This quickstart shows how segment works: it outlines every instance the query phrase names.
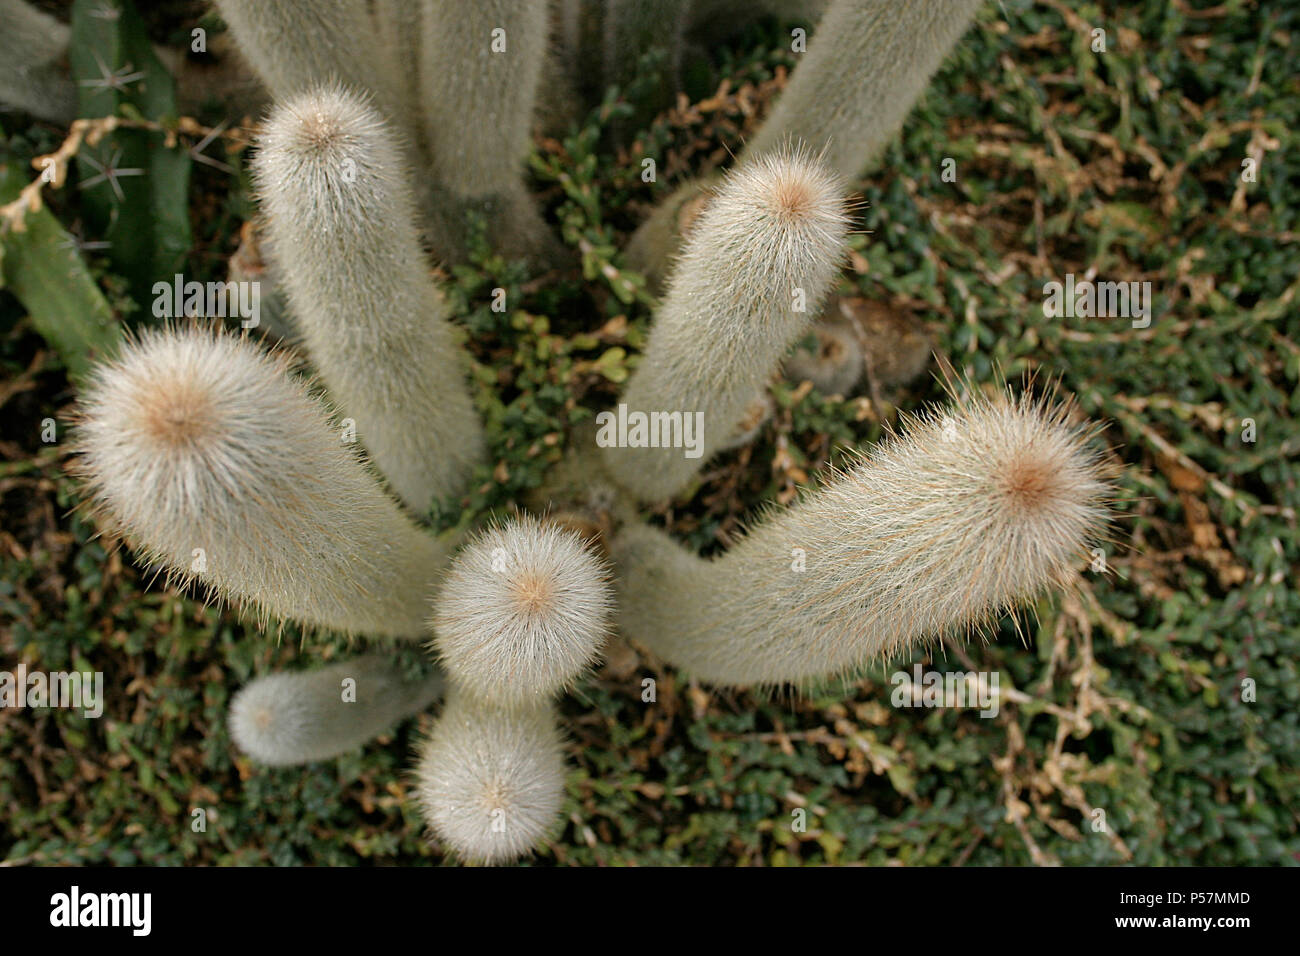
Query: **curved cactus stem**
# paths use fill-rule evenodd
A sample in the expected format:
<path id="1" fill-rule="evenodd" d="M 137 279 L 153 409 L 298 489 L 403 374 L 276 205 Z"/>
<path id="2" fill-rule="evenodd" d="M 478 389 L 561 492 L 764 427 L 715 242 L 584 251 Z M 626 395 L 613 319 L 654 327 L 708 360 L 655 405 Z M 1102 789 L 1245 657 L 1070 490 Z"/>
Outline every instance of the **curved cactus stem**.
<path id="1" fill-rule="evenodd" d="M 771 513 L 721 558 L 705 561 L 678 545 L 664 531 L 644 525 L 625 526 L 610 547 L 620 572 L 619 625 L 623 634 L 700 679 L 732 685 L 805 683 L 850 672 L 871 661 L 904 653 L 918 642 L 984 624 L 1002 612 L 1072 579 L 1074 565 L 1105 521 L 1108 489 L 1086 427 L 1070 423 L 1070 407 L 975 397 L 941 414 L 913 419 L 906 437 L 889 439 L 844 473 L 788 509 Z"/>
<path id="2" fill-rule="evenodd" d="M 344 633 L 417 638 L 424 635 L 428 599 L 456 543 L 428 535 L 414 525 L 371 476 L 331 417 L 331 409 L 311 393 L 306 383 L 288 374 L 291 360 L 285 353 L 266 353 L 250 339 L 193 329 L 148 333 L 93 370 L 79 407 L 76 466 L 105 525 L 122 533 L 142 556 L 181 581 L 202 583 L 221 597 L 249 607 L 263 622 L 272 617 Z"/>

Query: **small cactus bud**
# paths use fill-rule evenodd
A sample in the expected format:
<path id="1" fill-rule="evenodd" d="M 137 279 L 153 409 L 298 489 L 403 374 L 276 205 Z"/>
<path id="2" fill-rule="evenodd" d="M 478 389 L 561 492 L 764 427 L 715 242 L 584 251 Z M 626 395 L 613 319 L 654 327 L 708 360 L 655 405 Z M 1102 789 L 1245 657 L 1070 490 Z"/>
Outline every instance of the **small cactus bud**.
<path id="1" fill-rule="evenodd" d="M 828 302 L 825 316 L 829 321 L 846 323 L 852 329 L 861 348 L 864 370 L 877 388 L 890 389 L 907 384 L 924 374 L 932 359 L 935 342 L 925 323 L 909 313 L 885 303 L 855 297 L 838 299 L 834 307 Z"/>
<path id="2" fill-rule="evenodd" d="M 443 692 L 443 677 L 436 672 L 423 680 L 410 680 L 384 656 L 368 655 L 305 672 L 269 674 L 255 679 L 236 694 L 229 710 L 229 730 L 237 746 L 256 762 L 269 766 L 288 766 L 333 758 L 360 746 L 433 703 Z"/>
<path id="3" fill-rule="evenodd" d="M 735 685 L 804 682 L 846 673 L 873 660 L 907 652 L 919 641 L 977 627 L 1047 589 L 1065 585 L 1088 543 L 1105 522 L 1107 487 L 1097 455 L 1088 447 L 1088 429 L 1069 422 L 1070 406 L 1003 398 L 970 397 L 945 413 L 912 419 L 907 436 L 887 439 L 844 474 L 784 512 L 773 515 L 718 560 L 706 562 L 680 547 L 660 529 L 627 525 L 610 547 L 620 569 L 619 625 L 623 634 L 700 679 Z"/>
<path id="4" fill-rule="evenodd" d="M 328 408 L 288 373 L 289 360 L 284 353 L 268 354 L 248 339 L 191 328 L 151 333 L 124 345 L 116 358 L 94 368 L 79 408 L 78 467 L 99 514 L 145 557 L 183 581 L 198 580 L 225 598 L 248 605 L 263 620 L 272 616 L 341 632 L 416 637 L 423 634 L 428 592 L 441 572 L 451 546 L 415 528 L 339 437 Z"/>
<path id="5" fill-rule="evenodd" d="M 849 395 L 862 376 L 864 365 L 862 347 L 854 330 L 847 322 L 824 318 L 812 328 L 814 340 L 812 350 L 800 345 L 784 361 L 784 371 L 787 378 L 794 382 L 808 380 L 820 391 L 828 395 Z"/>
<path id="6" fill-rule="evenodd" d="M 457 556 L 434 605 L 434 643 L 450 676 L 460 686 L 481 699 L 504 705 L 542 702 L 567 687 L 595 661 L 606 635 L 612 606 L 606 567 L 577 533 L 523 516 L 486 532 Z"/>
<path id="7" fill-rule="evenodd" d="M 610 473 L 631 492 L 646 500 L 664 499 L 681 489 L 707 460 L 737 432 L 755 398 L 777 368 L 787 350 L 807 328 L 836 277 L 848 228 L 840 181 L 802 149 L 789 149 L 761 158 L 734 171 L 699 214 L 655 318 L 644 357 L 629 381 L 623 401 L 631 414 L 680 413 L 702 415 L 703 445 L 688 457 L 681 447 L 605 447 Z"/>
<path id="8" fill-rule="evenodd" d="M 415 225 L 415 212 L 397 144 L 379 115 L 361 97 L 332 86 L 307 92 L 278 106 L 269 121 L 253 166 L 267 219 L 269 247 L 308 351 L 335 400 L 357 424 L 359 438 L 396 493 L 417 515 L 426 513 L 433 499 L 462 491 L 474 466 L 484 457 L 484 438 L 466 383 L 464 357 L 421 250 Z"/>
<path id="9" fill-rule="evenodd" d="M 418 799 L 423 816 L 437 838 L 452 852 L 469 861 L 493 864 L 508 862 L 529 853 L 554 825 L 563 803 L 565 768 L 560 736 L 550 706 L 498 709 L 472 699 L 462 691 L 453 688 L 429 738 L 422 744 L 416 774 Z"/>

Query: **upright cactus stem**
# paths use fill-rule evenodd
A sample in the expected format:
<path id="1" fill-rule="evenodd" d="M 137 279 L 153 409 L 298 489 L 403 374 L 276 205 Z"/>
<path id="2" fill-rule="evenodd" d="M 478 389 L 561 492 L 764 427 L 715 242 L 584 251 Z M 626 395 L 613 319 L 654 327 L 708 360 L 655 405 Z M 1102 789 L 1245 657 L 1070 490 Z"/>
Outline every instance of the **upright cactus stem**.
<path id="1" fill-rule="evenodd" d="M 353 89 L 369 91 L 378 98 L 389 121 L 400 124 L 407 121 L 400 90 L 393 87 L 383 65 L 389 61 L 379 47 L 366 0 L 215 0 L 218 12 L 229 27 L 247 60 L 276 100 L 284 100 L 330 82 L 339 82 Z"/>
<path id="2" fill-rule="evenodd" d="M 534 108 L 549 41 L 548 0 L 423 0 L 419 70 L 424 116 L 424 136 L 429 152 L 434 187 L 432 237 L 439 255 L 452 262 L 464 259 L 464 216 L 471 211 L 482 215 L 487 221 L 489 241 L 508 254 L 549 260 L 557 256 L 559 248 L 521 179 L 530 147 Z"/>
<path id="3" fill-rule="evenodd" d="M 279 105 L 270 118 L 253 166 L 268 224 L 269 245 L 307 349 L 338 404 L 355 421 L 358 437 L 400 498 L 417 514 L 425 514 L 434 498 L 463 491 L 473 467 L 484 458 L 485 439 L 467 387 L 464 356 L 421 251 L 415 224 L 415 210 L 398 146 L 381 118 L 360 96 L 333 86 L 308 92 Z"/>
<path id="4" fill-rule="evenodd" d="M 453 689 L 429 738 L 422 744 L 416 772 L 418 801 L 425 820 L 447 849 L 468 861 L 493 864 L 507 862 L 529 853 L 554 825 L 563 803 L 565 771 L 561 740 L 550 705 L 516 708 L 499 708 L 479 702 L 463 690 Z"/>
<path id="5" fill-rule="evenodd" d="M 772 111 L 739 158 L 740 167 L 780 149 L 790 140 L 801 141 L 811 149 L 823 151 L 826 165 L 851 185 L 877 157 L 902 124 L 931 77 L 965 31 L 984 0 L 834 0 L 816 27 L 808 48 Z M 685 203 L 697 195 L 703 183 L 690 180 L 668 196 L 634 234 L 627 247 L 628 262 L 658 286 L 688 237 L 680 215 Z M 815 10 L 816 4 L 801 5 Z"/>
<path id="6" fill-rule="evenodd" d="M 421 126 L 420 87 L 417 68 L 421 30 L 421 4 L 416 0 L 370 0 L 372 20 L 375 26 L 378 48 L 384 52 L 377 67 L 382 74 L 386 85 L 400 101 L 400 108 L 406 118 L 400 128 L 418 142 L 423 136 Z"/>
<path id="7" fill-rule="evenodd" d="M 629 381 L 623 400 L 628 419 L 677 414 L 702 426 L 702 441 L 689 457 L 682 447 L 635 447 L 630 429 L 627 442 L 603 442 L 608 469 L 625 488 L 645 500 L 663 499 L 679 491 L 712 454 L 734 436 L 789 347 L 804 333 L 837 275 L 849 223 L 842 199 L 842 183 L 804 150 L 789 147 L 733 171 L 698 217 L 653 323 L 645 354 Z"/>
<path id="8" fill-rule="evenodd" d="M 855 179 L 896 133 L 937 68 L 968 27 L 983 0 L 834 0 L 816 28 L 804 61 L 796 67 L 790 83 L 740 160 L 763 156 L 793 137 L 825 151 L 826 163 L 849 182 Z"/>
<path id="9" fill-rule="evenodd" d="M 61 61 L 66 57 L 70 31 L 66 25 L 23 0 L 0 0 L 0 102 L 23 110 L 43 120 L 59 123 L 70 121 L 76 114 L 76 90 Z"/>
<path id="10" fill-rule="evenodd" d="M 257 763 L 269 766 L 286 766 L 331 759 L 358 747 L 433 703 L 443 694 L 443 677 L 436 672 L 423 680 L 411 680 L 381 655 L 368 655 L 305 672 L 271 674 L 255 679 L 236 695 L 230 707 L 229 728 L 237 746 Z"/>
<path id="11" fill-rule="evenodd" d="M 123 533 L 136 551 L 182 581 L 196 581 L 259 614 L 344 633 L 416 638 L 424 632 L 428 596 L 449 555 L 452 546 L 421 532 L 401 513 L 342 440 L 328 408 L 287 372 L 290 361 L 284 354 L 267 354 L 249 340 L 192 329 L 149 334 L 124 346 L 118 358 L 97 367 L 80 403 L 77 464 L 94 506 L 109 527 Z"/>
<path id="12" fill-rule="evenodd" d="M 541 704 L 573 682 L 595 660 L 608 629 L 612 607 L 607 568 L 576 533 L 526 517 L 489 530 L 457 556 L 434 606 L 435 645 L 452 679 L 480 699 L 502 705 Z"/>
<path id="13" fill-rule="evenodd" d="M 921 640 L 976 627 L 1048 588 L 1066 584 L 1086 545 L 1105 523 L 1108 487 L 1085 428 L 1071 424 L 1069 408 L 1030 401 L 974 397 L 942 414 L 913 419 L 906 437 L 889 439 L 841 476 L 785 512 L 774 513 L 720 559 L 708 562 L 681 548 L 660 529 L 629 525 L 611 546 L 620 570 L 620 627 L 624 635 L 702 680 L 734 685 L 802 683 L 849 672 L 873 660 L 904 653 Z"/>

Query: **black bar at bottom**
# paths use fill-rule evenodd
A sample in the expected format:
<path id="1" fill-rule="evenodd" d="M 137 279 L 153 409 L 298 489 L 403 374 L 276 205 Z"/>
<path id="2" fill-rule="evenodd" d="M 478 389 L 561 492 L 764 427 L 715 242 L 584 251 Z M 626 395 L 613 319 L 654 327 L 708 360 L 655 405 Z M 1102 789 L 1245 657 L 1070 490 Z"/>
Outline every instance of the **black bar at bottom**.
<path id="1" fill-rule="evenodd" d="M 1294 922 L 1299 881 L 1297 869 L 917 869 L 813 868 L 798 870 L 623 869 L 617 870 L 442 868 L 150 869 L 0 868 L 0 920 L 7 945 L 44 937 L 93 938 L 125 945 L 223 940 L 238 946 L 284 939 L 300 946 L 393 942 L 392 933 L 445 945 L 469 932 L 533 939 L 559 932 L 595 942 L 594 932 L 622 932 L 626 941 L 679 938 L 772 941 L 771 932 L 786 931 L 823 945 L 840 934 L 864 944 L 884 932 L 915 941 L 931 932 L 1025 942 L 1141 939 L 1182 941 L 1194 934 L 1227 946 L 1263 928 L 1273 937 Z"/>

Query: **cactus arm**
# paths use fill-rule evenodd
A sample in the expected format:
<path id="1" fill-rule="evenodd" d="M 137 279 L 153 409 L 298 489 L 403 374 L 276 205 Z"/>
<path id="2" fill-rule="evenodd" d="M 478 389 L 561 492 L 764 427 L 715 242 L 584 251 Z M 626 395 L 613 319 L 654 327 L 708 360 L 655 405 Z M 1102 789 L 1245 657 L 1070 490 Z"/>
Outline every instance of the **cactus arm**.
<path id="1" fill-rule="evenodd" d="M 381 117 L 358 96 L 333 86 L 297 95 L 276 109 L 269 121 L 253 166 L 266 218 L 270 251 L 307 350 L 335 400 L 356 424 L 358 436 L 396 493 L 417 515 L 426 513 L 433 499 L 464 490 L 473 468 L 485 457 L 485 441 L 466 381 L 466 365 L 442 296 L 428 272 L 415 225 L 416 213 L 398 144 Z"/>
<path id="2" fill-rule="evenodd" d="M 418 638 L 424 634 L 428 595 L 441 575 L 454 543 L 424 534 L 390 500 L 341 436 L 331 410 L 290 373 L 286 354 L 267 354 L 251 340 L 193 329 L 152 333 L 122 347 L 117 357 L 96 367 L 78 408 L 77 469 L 103 525 L 120 532 L 141 556 L 183 582 L 196 582 L 254 612 L 263 622 L 273 617 L 342 633 Z"/>
<path id="3" fill-rule="evenodd" d="M 610 547 L 620 571 L 619 625 L 624 635 L 702 680 L 734 685 L 804 683 L 851 672 L 869 662 L 905 653 L 920 641 L 979 627 L 1000 613 L 1068 581 L 1076 561 L 1104 521 L 1107 489 L 1095 454 L 1085 444 L 1088 431 L 1067 421 L 1067 410 L 1021 401 L 975 398 L 942 415 L 913 420 L 908 436 L 887 441 L 841 476 L 788 509 L 771 515 L 721 558 L 708 562 L 683 549 L 661 530 L 645 526 L 626 526 Z"/>
<path id="4" fill-rule="evenodd" d="M 437 671 L 423 679 L 413 681 L 381 655 L 367 655 L 308 671 L 270 674 L 257 678 L 240 690 L 231 703 L 228 726 L 236 745 L 254 761 L 267 766 L 289 766 L 330 759 L 347 752 L 391 729 L 396 723 L 425 709 L 443 695 L 444 679 Z"/>
<path id="5" fill-rule="evenodd" d="M 554 825 L 563 804 L 565 771 L 561 739 L 551 707 L 500 708 L 484 704 L 454 688 L 430 736 L 422 743 L 416 771 L 416 788 L 420 809 L 433 834 L 456 855 L 476 863 L 506 863 L 530 852 Z"/>
<path id="6" fill-rule="evenodd" d="M 847 180 L 854 181 L 897 132 L 932 75 L 968 27 L 983 0 L 834 0 L 815 30 L 804 61 L 797 66 L 790 83 L 740 160 L 774 151 L 790 137 L 806 141 L 813 149 L 826 149 L 826 162 Z"/>
<path id="7" fill-rule="evenodd" d="M 851 184 L 875 159 L 898 130 L 931 76 L 968 27 L 983 0 L 835 0 L 820 21 L 803 59 L 773 110 L 739 158 L 740 165 L 781 148 L 788 140 L 802 141 L 815 151 L 824 149 L 826 164 Z M 628 262 L 658 285 L 687 235 L 678 219 L 678 211 L 699 187 L 689 182 L 665 199 L 633 235 L 628 245 Z"/>
<path id="8" fill-rule="evenodd" d="M 848 224 L 841 199 L 841 183 L 807 153 L 791 149 L 742 168 L 731 175 L 700 213 L 654 321 L 643 360 L 630 379 L 622 401 L 632 414 L 679 413 L 702 427 L 702 439 L 689 458 L 684 447 L 605 447 L 606 463 L 613 477 L 642 500 L 658 500 L 678 492 L 722 445 L 738 431 L 755 398 L 775 372 L 787 350 L 805 330 L 836 277 Z"/>
<path id="9" fill-rule="evenodd" d="M 530 147 L 535 104 L 550 40 L 547 0 L 423 0 L 419 71 L 424 135 L 431 163 L 434 219 L 429 225 L 438 255 L 452 263 L 465 258 L 463 234 L 466 213 L 475 212 L 486 218 L 489 241 L 508 255 L 554 260 L 560 248 L 523 185 L 524 166 Z"/>

